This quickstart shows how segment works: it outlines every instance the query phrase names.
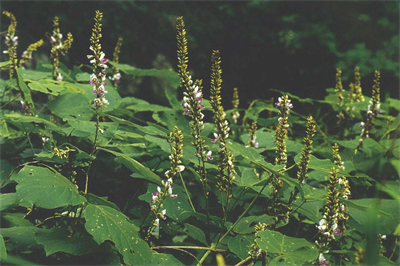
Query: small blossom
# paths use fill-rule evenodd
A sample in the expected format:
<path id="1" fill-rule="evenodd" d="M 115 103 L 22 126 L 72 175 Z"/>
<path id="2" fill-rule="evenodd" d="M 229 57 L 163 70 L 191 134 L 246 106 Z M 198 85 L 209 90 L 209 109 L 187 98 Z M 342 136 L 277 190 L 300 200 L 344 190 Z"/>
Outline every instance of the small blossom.
<path id="1" fill-rule="evenodd" d="M 320 253 L 318 259 L 319 261 L 322 265 L 327 266 L 329 262 L 327 261 L 322 253 Z"/>
<path id="2" fill-rule="evenodd" d="M 206 156 L 209 160 L 213 160 L 213 159 L 212 155 L 211 157 L 212 151 L 208 151 L 206 155 Z"/>

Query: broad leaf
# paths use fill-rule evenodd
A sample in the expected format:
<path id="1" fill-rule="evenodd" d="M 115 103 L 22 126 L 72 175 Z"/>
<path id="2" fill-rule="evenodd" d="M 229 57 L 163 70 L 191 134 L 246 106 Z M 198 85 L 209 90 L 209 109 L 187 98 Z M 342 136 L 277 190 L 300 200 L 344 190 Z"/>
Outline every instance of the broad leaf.
<path id="1" fill-rule="evenodd" d="M 15 193 L 8 193 L 4 194 L 0 194 L 0 211 L 3 211 L 8 209 L 14 207 L 18 206 L 18 201 L 17 194 Z"/>
<path id="2" fill-rule="evenodd" d="M 16 188 L 17 198 L 22 201 L 23 206 L 29 207 L 36 206 L 41 208 L 50 209 L 71 205 L 78 205 L 87 201 L 84 197 L 80 195 L 76 187 L 65 177 L 46 168 L 27 165 L 13 178 L 18 184 Z"/>
<path id="3" fill-rule="evenodd" d="M 44 247 L 47 256 L 57 252 L 62 252 L 70 254 L 79 256 L 87 254 L 93 252 L 98 248 L 98 244 L 94 241 L 92 237 L 88 235 L 84 236 L 71 235 L 71 232 L 64 228 L 53 228 L 51 229 L 38 229 L 35 234 L 35 238 L 38 244 L 42 244 Z"/>
<path id="4" fill-rule="evenodd" d="M 131 66 L 127 64 L 120 64 L 112 62 L 108 62 L 113 66 L 116 67 L 123 72 L 127 74 L 139 77 L 140 76 L 146 76 L 157 77 L 166 78 L 170 83 L 173 87 L 177 88 L 180 84 L 180 78 L 176 72 L 171 69 L 166 70 L 150 69 L 139 69 Z"/>
<path id="5" fill-rule="evenodd" d="M 100 197 L 91 193 L 88 193 L 86 196 L 87 202 L 96 205 L 101 205 L 110 207 L 118 211 L 120 211 L 120 210 L 116 204 L 107 200 L 106 197 Z"/>
<path id="6" fill-rule="evenodd" d="M 34 238 L 35 234 L 35 232 L 39 229 L 32 225 L 30 226 L 22 227 L 2 228 L 1 231 L 2 236 L 8 238 L 8 241 L 12 246 L 20 251 L 25 251 L 32 250 L 33 247 L 39 247 Z"/>
<path id="7" fill-rule="evenodd" d="M 149 247 L 140 237 L 138 233 L 139 228 L 129 222 L 127 217 L 121 212 L 107 206 L 88 204 L 85 210 L 85 217 L 86 221 L 85 226 L 86 230 L 93 236 L 95 241 L 100 244 L 107 240 L 112 241 L 118 250 L 122 255 L 125 263 L 131 265 L 141 265 L 150 264 L 152 255 Z"/>
<path id="8" fill-rule="evenodd" d="M 32 82 L 28 85 L 31 90 L 38 91 L 47 94 L 55 95 L 56 96 L 60 94 L 60 92 L 64 91 L 65 89 L 60 83 L 59 81 L 47 80 L 42 80 L 38 81 L 34 81 Z"/>
<path id="9" fill-rule="evenodd" d="M 84 95 L 76 93 L 69 93 L 57 97 L 55 100 L 48 102 L 48 106 L 51 112 L 65 120 L 66 119 L 74 118 L 80 120 L 89 120 L 93 117 L 94 113 L 93 109 L 90 105 L 90 103 Z"/>
<path id="10" fill-rule="evenodd" d="M 236 254 L 239 258 L 243 260 L 249 256 L 248 252 L 251 245 L 255 243 L 254 241 L 255 237 L 253 233 L 249 235 L 238 235 L 234 237 L 231 237 L 228 242 L 228 247 L 230 251 Z"/>
<path id="11" fill-rule="evenodd" d="M 101 150 L 114 154 L 126 167 L 132 171 L 136 172 L 140 174 L 142 178 L 152 182 L 160 185 L 161 181 L 160 177 L 155 174 L 148 168 L 143 165 L 137 161 L 126 155 L 121 153 L 102 148 L 99 147 L 98 149 Z"/>
<path id="12" fill-rule="evenodd" d="M 206 239 L 204 231 L 197 227 L 187 223 L 185 223 L 185 229 L 187 230 L 187 234 L 194 239 L 202 243 L 207 246 L 208 245 Z"/>
<path id="13" fill-rule="evenodd" d="M 270 255 L 275 255 L 275 258 L 270 262 L 272 266 L 278 264 L 279 261 L 281 265 L 301 265 L 306 262 L 310 262 L 318 258 L 318 251 L 317 247 L 309 242 L 302 238 L 296 238 L 287 236 L 276 231 L 264 230 L 266 231 L 260 231 L 256 233 L 256 241 L 259 247 Z"/>

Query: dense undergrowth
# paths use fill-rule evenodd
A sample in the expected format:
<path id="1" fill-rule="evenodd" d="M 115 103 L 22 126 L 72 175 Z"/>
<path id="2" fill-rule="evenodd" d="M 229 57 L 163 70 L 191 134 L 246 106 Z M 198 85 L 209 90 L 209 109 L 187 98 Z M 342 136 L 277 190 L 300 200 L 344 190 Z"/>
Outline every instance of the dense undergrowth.
<path id="1" fill-rule="evenodd" d="M 355 66 L 353 82 L 343 87 L 340 68 L 336 73 L 336 84 L 326 90 L 325 100 L 302 98 L 281 91 L 282 96 L 274 100 L 253 100 L 246 109 L 237 108 L 242 90 L 232 88 L 232 106 L 222 106 L 222 71 L 219 51 L 211 51 L 211 80 L 210 99 L 203 99 L 202 80 L 192 78 L 188 70 L 188 49 L 183 18 L 177 18 L 178 73 L 172 70 L 140 69 L 119 62 L 119 53 L 123 39 L 119 39 L 111 62 L 107 59 L 101 47 L 101 13 L 97 12 L 88 51 L 88 65 L 66 68 L 60 61 L 77 40 L 69 33 L 64 43 L 55 17 L 53 33 L 48 36 L 51 44 L 51 62 L 38 64 L 36 70 L 24 69 L 25 64 L 43 41 L 39 41 L 28 48 L 19 59 L 17 52 L 16 20 L 11 13 L 3 12 L 11 21 L 5 38 L 9 60 L 2 62 L 0 131 L 1 135 L 1 192 L 0 196 L 1 228 L 0 256 L 3 263 L 22 265 L 50 264 L 55 265 L 146 265 L 213 264 L 302 265 L 399 264 L 399 256 L 399 149 L 400 100 L 385 96 L 385 88 L 380 88 L 380 72 L 376 70 L 373 88 L 363 88 L 359 68 Z M 120 97 L 119 79 L 148 76 L 162 78 L 169 106 L 156 105 L 134 97 Z"/>

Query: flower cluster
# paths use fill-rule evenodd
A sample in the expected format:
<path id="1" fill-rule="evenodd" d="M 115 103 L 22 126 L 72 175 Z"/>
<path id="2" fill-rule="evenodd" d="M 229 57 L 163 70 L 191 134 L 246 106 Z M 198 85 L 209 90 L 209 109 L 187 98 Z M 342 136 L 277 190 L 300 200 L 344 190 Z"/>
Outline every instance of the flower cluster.
<path id="1" fill-rule="evenodd" d="M 369 134 L 371 129 L 372 129 L 372 118 L 377 116 L 377 115 L 381 113 L 380 106 L 380 73 L 379 71 L 375 71 L 374 85 L 373 86 L 372 92 L 372 96 L 367 109 L 366 108 L 367 115 L 365 119 L 365 123 L 363 120 L 360 124 L 361 129 L 362 128 L 360 136 L 359 143 L 356 149 L 355 148 L 355 153 L 357 153 L 359 149 L 363 148 L 363 141 L 367 138 L 369 138 Z"/>
<path id="2" fill-rule="evenodd" d="M 343 105 L 343 99 L 344 101 L 343 92 L 343 87 L 341 77 L 342 72 L 340 68 L 337 68 L 336 79 L 336 83 L 335 90 L 337 91 L 338 95 L 338 105 L 341 106 Z"/>
<path id="3" fill-rule="evenodd" d="M 217 188 L 221 191 L 225 191 L 228 195 L 228 200 L 231 196 L 230 193 L 233 185 L 233 181 L 235 178 L 234 174 L 236 174 L 233 163 L 234 161 L 233 155 L 226 149 L 226 141 L 229 136 L 230 127 L 223 107 L 221 103 L 221 88 L 222 80 L 221 75 L 222 71 L 220 66 L 221 62 L 218 49 L 212 52 L 212 63 L 211 86 L 210 93 L 211 91 L 210 101 L 215 117 L 215 122 L 216 128 L 214 134 L 213 132 L 215 138 L 211 141 L 214 143 L 218 141 L 219 143 L 219 150 L 218 148 L 219 159 L 217 180 Z"/>
<path id="4" fill-rule="evenodd" d="M 239 106 L 239 98 L 238 89 L 235 87 L 233 90 L 233 95 L 232 104 L 234 109 L 232 113 L 232 117 L 235 124 L 237 124 L 237 121 L 240 117 L 240 113 L 236 110 Z"/>
<path id="5" fill-rule="evenodd" d="M 266 252 L 259 248 L 258 244 L 257 243 L 255 239 L 254 242 L 254 243 L 250 245 L 250 250 L 249 248 L 248 254 L 253 258 L 251 259 L 256 260 L 266 255 Z M 263 223 L 264 224 L 259 223 L 255 225 L 255 232 L 265 231 L 269 227 L 267 224 Z"/>
<path id="6" fill-rule="evenodd" d="M 328 263 L 323 256 L 322 253 L 326 253 L 329 251 L 328 248 L 329 242 L 335 239 L 335 235 L 341 235 L 342 233 L 338 226 L 339 216 L 341 205 L 339 201 L 339 197 L 340 193 L 337 187 L 339 180 L 337 176 L 339 170 L 333 167 L 329 177 L 328 191 L 327 202 L 324 208 L 324 212 L 323 217 L 319 222 L 320 223 L 316 226 L 319 230 L 320 235 L 318 240 L 315 241 L 319 250 L 320 254 L 318 261 L 320 264 L 327 265 Z"/>
<path id="7" fill-rule="evenodd" d="M 172 143 L 172 152 L 170 156 L 169 157 L 171 164 L 171 168 L 165 172 L 166 177 L 169 179 L 174 177 L 177 173 L 182 172 L 185 168 L 181 163 L 180 159 L 183 155 L 183 151 L 182 149 L 183 145 L 182 143 L 183 139 L 183 135 L 176 125 L 170 135 L 170 143 Z"/>
<path id="8" fill-rule="evenodd" d="M 374 83 L 372 91 L 372 96 L 367 109 L 367 116 L 370 118 L 374 117 L 373 116 L 377 117 L 376 116 L 381 113 L 380 106 L 380 71 L 375 70 L 375 74 Z"/>
<path id="9" fill-rule="evenodd" d="M 91 45 L 89 48 L 93 53 L 93 55 L 87 55 L 87 58 L 90 59 L 90 63 L 94 65 L 93 73 L 90 77 L 89 83 L 94 85 L 93 89 L 93 93 L 96 94 L 96 98 L 93 100 L 93 104 L 97 109 L 101 107 L 105 107 L 109 104 L 105 97 L 106 91 L 104 86 L 108 85 L 105 81 L 106 75 L 106 69 L 109 67 L 105 64 L 109 61 L 101 50 L 100 38 L 102 37 L 101 30 L 101 22 L 103 15 L 98 9 L 95 16 L 95 23 L 92 31 L 92 35 L 90 39 Z"/>
<path id="10" fill-rule="evenodd" d="M 62 37 L 64 36 L 60 33 L 59 24 L 59 20 L 57 16 L 56 16 L 53 21 L 53 33 L 50 37 L 51 49 L 51 55 L 50 57 L 52 62 L 53 68 L 53 79 L 56 80 L 61 81 L 63 78 L 59 70 L 59 56 L 60 54 L 64 56 L 71 47 L 72 46 L 73 38 L 71 33 L 67 33 L 67 38 L 63 44 Z"/>
<path id="11" fill-rule="evenodd" d="M 249 145 L 245 147 L 247 147 L 251 146 L 252 147 L 258 148 L 259 145 L 257 141 L 256 140 L 257 124 L 257 122 L 253 122 L 249 130 Z"/>
<path id="12" fill-rule="evenodd" d="M 10 55 L 10 48 L 12 47 L 16 47 L 18 44 L 18 36 L 15 36 L 15 34 L 17 23 L 15 16 L 10 12 L 6 11 L 3 11 L 2 14 L 6 16 L 10 19 L 10 23 L 5 39 L 5 44 L 7 45 L 8 49 L 9 50 L 5 50 L 2 52 L 6 54 L 9 53 Z"/>
<path id="13" fill-rule="evenodd" d="M 187 42 L 185 26 L 183 19 L 183 17 L 178 17 L 176 26 L 177 32 L 177 43 L 178 73 L 181 79 L 181 85 L 185 88 L 182 106 L 185 108 L 184 113 L 190 116 L 193 122 L 190 124 L 192 135 L 195 141 L 191 143 L 196 149 L 195 156 L 199 158 L 199 163 L 197 166 L 197 172 L 200 176 L 203 184 L 203 190 L 207 189 L 205 185 L 207 181 L 205 163 L 206 159 L 212 160 L 211 151 L 206 151 L 206 147 L 204 144 L 204 140 L 202 140 L 201 133 L 204 128 L 203 120 L 204 116 L 202 112 L 204 105 L 201 103 L 203 99 L 202 92 L 202 80 L 196 80 L 193 82 L 192 78 L 187 69 L 188 57 Z"/>
<path id="14" fill-rule="evenodd" d="M 276 135 L 275 133 L 276 138 L 275 142 L 276 146 L 276 157 L 275 161 L 276 165 L 285 165 L 287 161 L 286 147 L 285 138 L 286 138 L 289 126 L 288 121 L 288 117 L 290 113 L 290 109 L 294 107 L 293 106 L 290 100 L 287 95 L 278 98 L 278 102 L 274 103 L 279 110 L 278 116 L 278 120 L 279 124 L 276 130 Z"/>
<path id="15" fill-rule="evenodd" d="M 307 123 L 306 136 L 303 141 L 304 145 L 306 146 L 302 149 L 301 158 L 299 164 L 299 170 L 297 174 L 297 177 L 301 185 L 305 185 L 305 181 L 304 180 L 308 178 L 308 165 L 310 161 L 313 141 L 311 139 L 315 134 L 316 133 L 315 126 L 315 122 L 312 116 L 311 116 L 307 119 Z"/>
<path id="16" fill-rule="evenodd" d="M 35 51 L 41 46 L 43 45 L 43 40 L 39 40 L 39 41 L 30 45 L 29 46 L 22 54 L 22 59 L 21 59 L 19 64 L 19 68 L 24 68 L 24 65 L 26 65 L 28 61 L 32 60 L 33 59 L 32 54 Z"/>
<path id="17" fill-rule="evenodd" d="M 122 43 L 123 38 L 118 38 L 118 39 L 113 55 L 113 62 L 115 63 L 119 63 L 119 55 Z M 118 68 L 117 67 L 113 67 L 113 76 L 108 78 L 113 82 L 114 87 L 115 86 L 120 82 L 121 76 L 121 75 Z"/>
<path id="18" fill-rule="evenodd" d="M 339 153 L 339 147 L 337 143 L 335 143 L 332 147 L 334 161 L 336 166 L 343 170 L 344 172 L 345 168 L 344 163 L 341 159 L 341 157 Z"/>
<path id="19" fill-rule="evenodd" d="M 357 102 L 364 102 L 365 100 L 362 93 L 361 81 L 360 70 L 360 69 L 357 65 L 356 68 L 354 70 L 355 80 L 353 92 L 352 99 L 356 101 Z"/>

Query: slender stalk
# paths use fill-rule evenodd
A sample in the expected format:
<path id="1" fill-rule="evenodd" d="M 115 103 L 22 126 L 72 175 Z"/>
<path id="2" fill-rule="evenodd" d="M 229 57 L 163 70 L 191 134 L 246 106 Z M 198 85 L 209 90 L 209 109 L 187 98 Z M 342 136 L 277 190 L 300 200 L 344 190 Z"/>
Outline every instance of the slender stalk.
<path id="1" fill-rule="evenodd" d="M 255 202 L 261 194 L 262 192 L 269 183 L 270 182 L 273 175 L 270 175 L 266 183 L 265 184 L 251 202 L 246 209 L 239 217 L 235 222 L 221 238 L 220 237 L 216 244 L 211 244 L 211 248 L 218 248 L 219 245 L 222 241 L 233 229 L 236 225 L 243 217 L 252 207 Z M 200 266 L 203 261 L 207 258 L 211 251 L 212 250 L 210 250 L 206 252 L 200 260 L 200 262 L 196 265 L 199 266 Z"/>
<path id="2" fill-rule="evenodd" d="M 192 202 L 188 191 L 182 176 L 179 172 L 180 179 L 181 177 L 182 184 L 184 188 L 186 194 L 190 204 L 194 212 L 196 212 L 196 211 Z"/>
<path id="3" fill-rule="evenodd" d="M 206 250 L 214 252 L 227 252 L 227 250 L 220 249 L 216 249 L 211 247 L 207 247 L 191 246 L 155 246 L 150 248 L 153 250 L 156 249 L 189 249 L 202 250 Z"/>

